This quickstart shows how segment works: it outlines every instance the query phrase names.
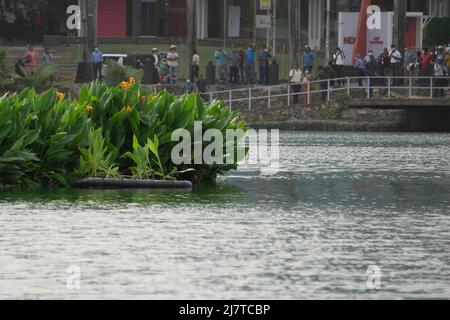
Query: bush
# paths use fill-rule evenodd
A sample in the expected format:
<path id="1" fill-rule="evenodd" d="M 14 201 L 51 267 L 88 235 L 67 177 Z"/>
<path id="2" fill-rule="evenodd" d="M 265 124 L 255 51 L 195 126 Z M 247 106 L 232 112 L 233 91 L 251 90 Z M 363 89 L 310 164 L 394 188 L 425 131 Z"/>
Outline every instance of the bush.
<path id="1" fill-rule="evenodd" d="M 0 85 L 3 85 L 7 83 L 6 78 L 7 80 L 8 74 L 8 69 L 7 71 L 6 61 L 7 53 L 5 49 L 1 49 L 0 47 Z"/>
<path id="2" fill-rule="evenodd" d="M 333 120 L 338 120 L 342 118 L 343 112 L 347 110 L 348 108 L 348 104 L 350 100 L 350 97 L 346 94 L 342 93 L 338 93 L 336 97 L 336 105 L 330 110 L 329 114 L 329 118 Z"/>
<path id="3" fill-rule="evenodd" d="M 132 67 L 119 65 L 118 63 L 110 59 L 106 64 L 105 77 L 105 83 L 111 86 L 115 86 L 119 85 L 122 81 L 126 81 L 130 78 L 135 78 L 133 79 L 141 80 L 143 76 L 143 71 L 141 70 L 133 69 Z"/>
<path id="4" fill-rule="evenodd" d="M 425 43 L 429 46 L 446 45 L 450 43 L 450 17 L 436 17 L 431 20 L 426 29 L 426 36 Z"/>
<path id="5" fill-rule="evenodd" d="M 66 99 L 63 94 L 52 89 L 38 95 L 35 89 L 25 89 L 19 93 L 3 96 L 0 100 L 0 184 L 31 186 L 45 185 L 50 186 L 67 185 L 74 180 L 86 177 L 121 177 L 169 179 L 189 179 L 200 182 L 213 181 L 217 175 L 236 168 L 238 159 L 231 165 L 185 165 L 177 166 L 172 163 L 171 156 L 172 149 L 178 143 L 171 141 L 172 132 L 181 128 L 187 129 L 194 138 L 194 121 L 202 121 L 204 130 L 215 128 L 220 130 L 224 135 L 227 129 L 246 129 L 245 123 L 238 120 L 238 115 L 230 112 L 223 101 L 213 101 L 205 104 L 198 94 L 184 95 L 178 98 L 163 90 L 156 95 L 145 91 L 138 82 L 131 81 L 112 87 L 96 83 L 82 88 L 78 99 Z"/>
<path id="6" fill-rule="evenodd" d="M 31 72 L 26 68 L 22 66 L 22 71 L 24 76 L 20 78 L 23 86 L 29 88 L 36 88 L 37 90 L 41 90 L 47 88 L 51 85 L 52 80 L 57 70 L 57 66 L 53 65 L 39 65 L 35 71 Z"/>

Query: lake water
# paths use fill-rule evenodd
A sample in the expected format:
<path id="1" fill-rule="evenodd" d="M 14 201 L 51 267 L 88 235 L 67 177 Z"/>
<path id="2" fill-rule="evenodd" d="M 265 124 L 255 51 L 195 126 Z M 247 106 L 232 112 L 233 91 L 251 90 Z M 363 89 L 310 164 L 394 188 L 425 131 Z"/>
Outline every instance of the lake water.
<path id="1" fill-rule="evenodd" d="M 87 298 L 148 299 L 373 299 L 450 298 L 450 134 L 281 133 L 281 172 L 275 176 L 265 177 L 246 171 L 235 172 L 219 179 L 217 187 L 192 192 L 104 191 L 81 190 L 28 192 L 0 191 L 0 299 Z M 367 286 L 368 270 L 371 266 L 380 271 L 379 289 Z M 74 271 L 80 274 L 79 290 L 77 278 L 68 273 Z"/>

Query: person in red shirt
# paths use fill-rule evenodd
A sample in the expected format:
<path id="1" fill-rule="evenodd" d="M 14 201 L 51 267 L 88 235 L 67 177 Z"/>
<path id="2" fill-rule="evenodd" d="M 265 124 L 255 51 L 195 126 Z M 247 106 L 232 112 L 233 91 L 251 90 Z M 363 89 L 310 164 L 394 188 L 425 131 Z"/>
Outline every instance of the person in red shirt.
<path id="1" fill-rule="evenodd" d="M 430 54 L 428 48 L 424 48 L 423 50 L 423 54 L 421 56 L 419 61 L 420 63 L 420 67 L 422 72 L 422 76 L 432 77 L 432 64 L 433 57 L 431 53 Z"/>
<path id="2" fill-rule="evenodd" d="M 432 63 L 433 57 L 431 53 L 429 53 L 429 49 L 425 47 L 423 50 L 423 54 L 420 56 L 419 61 L 420 72 L 419 73 L 419 77 L 432 77 L 433 67 Z M 429 87 L 430 85 L 431 79 L 426 79 L 421 78 L 423 79 L 419 79 L 419 85 L 425 87 Z M 424 93 L 425 94 L 427 94 L 426 89 Z"/>

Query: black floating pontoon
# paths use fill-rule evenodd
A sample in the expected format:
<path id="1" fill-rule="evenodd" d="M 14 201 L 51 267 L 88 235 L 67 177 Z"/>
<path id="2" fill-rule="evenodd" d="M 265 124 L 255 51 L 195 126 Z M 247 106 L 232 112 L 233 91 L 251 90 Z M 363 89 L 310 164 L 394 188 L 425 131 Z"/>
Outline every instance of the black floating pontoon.
<path id="1" fill-rule="evenodd" d="M 72 186 L 76 188 L 103 188 L 110 189 L 108 188 L 120 189 L 192 189 L 193 185 L 190 181 L 180 181 L 158 180 L 148 180 L 126 179 L 115 179 L 93 178 L 87 178 L 73 183 L 72 182 Z"/>

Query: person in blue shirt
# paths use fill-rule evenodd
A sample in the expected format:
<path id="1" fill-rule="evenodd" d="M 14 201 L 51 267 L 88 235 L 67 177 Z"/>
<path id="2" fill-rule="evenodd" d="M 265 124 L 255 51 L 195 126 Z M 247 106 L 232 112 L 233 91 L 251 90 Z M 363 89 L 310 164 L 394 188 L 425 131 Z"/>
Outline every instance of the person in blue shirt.
<path id="1" fill-rule="evenodd" d="M 261 85 L 268 84 L 268 74 L 269 62 L 272 57 L 269 48 L 262 47 L 260 52 L 258 53 L 259 71 L 259 84 Z"/>
<path id="2" fill-rule="evenodd" d="M 227 54 L 224 50 L 220 45 L 215 53 L 216 64 L 217 74 L 219 82 L 219 84 L 223 84 L 226 83 L 227 79 L 227 59 L 228 55 Z"/>
<path id="3" fill-rule="evenodd" d="M 303 63 L 304 69 L 303 67 L 303 72 L 306 73 L 306 71 L 310 71 L 308 72 L 311 73 L 313 72 L 314 64 L 315 59 L 310 47 L 308 45 L 306 46 L 305 47 L 305 51 L 303 55 Z"/>
<path id="4" fill-rule="evenodd" d="M 254 84 L 256 80 L 255 65 L 255 51 L 256 45 L 254 44 L 250 44 L 245 56 L 245 67 L 247 76 L 247 80 L 250 84 Z"/>
<path id="5" fill-rule="evenodd" d="M 359 86 L 362 86 L 363 84 L 362 77 L 366 76 L 365 75 L 365 68 L 364 61 L 359 53 L 356 56 L 354 67 L 356 69 L 358 77 L 358 82 Z"/>
<path id="6" fill-rule="evenodd" d="M 98 47 L 95 47 L 94 51 L 93 51 L 91 56 L 94 68 L 95 79 L 100 79 L 101 82 L 103 77 L 102 75 L 103 59 L 103 55 L 101 51 L 100 51 Z"/>
<path id="7" fill-rule="evenodd" d="M 378 65 L 374 55 L 372 52 L 369 52 L 368 57 L 369 58 L 365 66 L 365 72 L 368 77 L 369 77 L 369 85 L 368 83 L 369 91 L 369 97 L 372 98 L 373 96 L 373 87 L 375 83 L 374 81 L 377 74 Z"/>

